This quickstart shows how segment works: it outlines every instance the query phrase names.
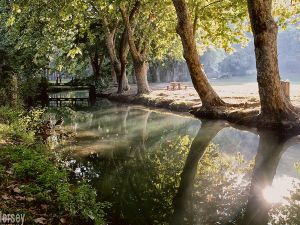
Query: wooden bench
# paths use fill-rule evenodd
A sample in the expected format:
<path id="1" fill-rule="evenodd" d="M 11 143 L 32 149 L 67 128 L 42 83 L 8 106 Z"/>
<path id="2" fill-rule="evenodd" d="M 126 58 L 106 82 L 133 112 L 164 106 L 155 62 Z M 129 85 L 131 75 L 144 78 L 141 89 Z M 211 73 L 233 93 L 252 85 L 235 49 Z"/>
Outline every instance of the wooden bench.
<path id="1" fill-rule="evenodd" d="M 186 91 L 187 87 L 187 86 L 179 82 L 170 82 L 170 85 L 167 86 L 167 90 L 173 90 L 173 91 L 177 89 L 178 90 L 182 90 L 183 87 Z"/>

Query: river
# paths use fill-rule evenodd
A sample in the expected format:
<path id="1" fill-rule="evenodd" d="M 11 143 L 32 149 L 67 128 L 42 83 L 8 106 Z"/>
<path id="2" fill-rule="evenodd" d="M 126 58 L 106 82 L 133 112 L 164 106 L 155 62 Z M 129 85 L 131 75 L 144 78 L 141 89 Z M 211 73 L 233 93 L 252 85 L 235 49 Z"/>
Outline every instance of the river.
<path id="1" fill-rule="evenodd" d="M 161 224 L 188 225 L 233 224 L 280 224 L 283 220 L 288 221 L 296 214 L 299 220 L 299 212 L 295 211 L 291 199 L 299 186 L 300 176 L 299 170 L 300 154 L 299 136 L 290 136 L 274 131 L 263 131 L 235 128 L 222 121 L 215 121 L 199 120 L 189 116 L 154 110 L 140 106 L 126 105 L 102 100 L 97 103 L 98 106 L 78 112 L 66 119 L 66 126 L 77 134 L 76 143 L 66 147 L 72 151 L 71 158 L 67 162 L 74 172 L 74 181 L 87 180 L 97 191 L 100 200 L 110 202 L 112 207 L 106 211 L 110 224 L 134 225 Z M 282 214 L 287 208 L 289 213 Z"/>

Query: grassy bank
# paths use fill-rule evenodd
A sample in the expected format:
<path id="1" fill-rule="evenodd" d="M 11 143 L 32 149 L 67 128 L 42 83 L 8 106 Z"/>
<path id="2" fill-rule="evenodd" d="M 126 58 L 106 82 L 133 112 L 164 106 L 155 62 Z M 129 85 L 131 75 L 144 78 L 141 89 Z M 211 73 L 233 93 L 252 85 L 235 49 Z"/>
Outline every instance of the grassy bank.
<path id="1" fill-rule="evenodd" d="M 93 188 L 84 181 L 77 183 L 72 183 L 69 178 L 71 173 L 63 162 L 64 154 L 52 151 L 36 137 L 36 132 L 44 113 L 42 109 L 33 110 L 26 112 L 21 109 L 12 109 L 5 107 L 0 107 L 0 177 L 1 181 L 0 186 L 0 211 L 4 214 L 11 214 L 20 213 L 25 214 L 25 224 L 105 224 L 105 218 L 104 208 L 108 207 L 109 203 L 98 202 L 96 192 Z"/>

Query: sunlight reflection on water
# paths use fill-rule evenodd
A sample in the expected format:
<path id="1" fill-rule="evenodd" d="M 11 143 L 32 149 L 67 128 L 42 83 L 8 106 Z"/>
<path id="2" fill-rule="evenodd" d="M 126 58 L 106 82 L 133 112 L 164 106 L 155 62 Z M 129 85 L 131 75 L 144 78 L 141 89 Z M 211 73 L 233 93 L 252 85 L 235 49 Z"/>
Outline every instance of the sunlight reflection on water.
<path id="1" fill-rule="evenodd" d="M 266 201 L 273 204 L 279 203 L 284 204 L 288 204 L 287 198 L 291 198 L 291 191 L 293 191 L 295 184 L 299 184 L 300 180 L 293 177 L 290 177 L 285 175 L 278 178 L 275 178 L 272 185 L 271 186 L 267 186 L 263 191 L 263 195 Z"/>

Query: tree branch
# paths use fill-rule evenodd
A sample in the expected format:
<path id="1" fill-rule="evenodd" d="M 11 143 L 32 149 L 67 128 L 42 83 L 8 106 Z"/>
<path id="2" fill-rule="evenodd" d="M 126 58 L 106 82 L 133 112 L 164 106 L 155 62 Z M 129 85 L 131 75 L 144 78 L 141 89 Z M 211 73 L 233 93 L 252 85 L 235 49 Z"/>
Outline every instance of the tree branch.
<path id="1" fill-rule="evenodd" d="M 212 2 L 200 8 L 200 9 L 198 10 L 203 12 L 204 9 L 214 4 L 224 1 L 225 0 L 219 0 Z"/>
<path id="2" fill-rule="evenodd" d="M 137 48 L 135 43 L 132 29 L 130 23 L 129 18 L 126 11 L 123 7 L 120 6 L 120 11 L 126 28 L 128 37 L 128 41 L 131 51 L 133 58 L 136 58 L 134 59 L 138 60 L 142 57 L 141 56 Z M 138 0 L 137 3 L 138 4 L 140 4 Z"/>
<path id="3" fill-rule="evenodd" d="M 125 61 L 129 50 L 128 37 L 128 33 L 126 27 L 125 27 L 123 31 L 120 43 L 119 53 L 119 57 L 121 61 Z M 134 22 L 135 16 L 138 12 L 140 7 L 140 3 L 141 2 L 137 1 L 131 11 L 129 17 L 129 23 L 132 24 Z M 132 29 L 133 33 L 134 31 L 134 26 Z"/>
<path id="4" fill-rule="evenodd" d="M 199 16 L 199 15 L 198 11 L 199 13 L 198 6 L 197 4 L 195 11 L 195 15 L 193 23 L 193 33 L 195 37 L 197 29 L 197 24 Z"/>

